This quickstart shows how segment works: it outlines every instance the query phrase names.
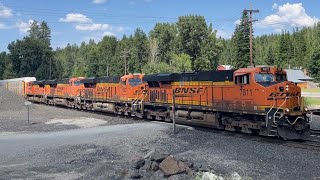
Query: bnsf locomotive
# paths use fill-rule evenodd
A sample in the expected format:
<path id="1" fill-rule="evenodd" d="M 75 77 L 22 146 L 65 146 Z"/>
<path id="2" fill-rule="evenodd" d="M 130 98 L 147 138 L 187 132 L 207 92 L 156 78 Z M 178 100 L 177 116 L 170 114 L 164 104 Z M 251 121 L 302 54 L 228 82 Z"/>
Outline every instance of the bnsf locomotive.
<path id="1" fill-rule="evenodd" d="M 264 136 L 276 136 L 286 139 L 306 139 L 309 135 L 310 127 L 307 109 L 303 107 L 303 101 L 301 97 L 301 89 L 292 82 L 287 81 L 286 72 L 280 68 L 266 67 L 250 67 L 236 70 L 214 71 L 147 75 L 139 74 L 131 74 L 120 77 L 75 78 L 59 80 L 35 81 L 27 83 L 26 98 L 31 101 L 36 102 L 82 109 L 112 113 L 170 122 L 174 116 L 178 123 L 204 126 L 231 131 L 240 131 L 244 133 L 255 133 Z M 173 101 L 175 106 L 173 113 Z"/>

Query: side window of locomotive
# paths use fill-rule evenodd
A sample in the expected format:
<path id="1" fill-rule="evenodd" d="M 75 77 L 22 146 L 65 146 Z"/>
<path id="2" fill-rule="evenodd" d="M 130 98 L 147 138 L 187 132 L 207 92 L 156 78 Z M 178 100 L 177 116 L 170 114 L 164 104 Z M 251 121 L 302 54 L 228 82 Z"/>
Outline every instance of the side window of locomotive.
<path id="1" fill-rule="evenodd" d="M 245 75 L 236 76 L 235 80 L 236 78 L 236 84 L 243 84 L 241 85 L 245 84 L 249 84 L 249 74 L 245 74 Z"/>
<path id="2" fill-rule="evenodd" d="M 74 81 L 74 85 L 77 86 L 81 85 L 80 81 L 78 80 L 76 81 Z"/>
<path id="3" fill-rule="evenodd" d="M 142 84 L 142 80 L 139 78 L 131 78 L 127 81 L 129 81 L 129 85 L 133 87 L 134 86 L 136 86 Z"/>
<path id="4" fill-rule="evenodd" d="M 124 80 L 121 80 L 121 85 L 124 86 L 126 85 L 126 79 L 122 79 Z"/>
<path id="5" fill-rule="evenodd" d="M 287 81 L 287 75 L 285 74 L 276 74 L 276 81 L 278 82 Z"/>

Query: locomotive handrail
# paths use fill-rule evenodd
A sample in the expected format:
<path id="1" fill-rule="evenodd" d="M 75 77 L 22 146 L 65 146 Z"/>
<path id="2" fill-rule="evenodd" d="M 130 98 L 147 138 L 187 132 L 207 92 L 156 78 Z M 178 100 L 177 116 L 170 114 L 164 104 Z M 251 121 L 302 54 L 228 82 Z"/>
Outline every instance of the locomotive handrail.
<path id="1" fill-rule="evenodd" d="M 289 97 L 286 97 L 284 102 L 280 105 L 276 111 L 273 116 L 274 116 L 274 118 L 273 122 L 275 122 L 275 115 L 284 104 L 286 103 L 287 99 L 289 99 Z"/>
<path id="2" fill-rule="evenodd" d="M 276 103 L 275 102 L 275 97 L 273 97 L 273 101 L 274 99 L 273 103 L 274 101 L 273 105 L 269 110 L 266 115 L 266 128 L 268 124 L 267 122 L 269 117 L 268 115 L 274 107 Z"/>

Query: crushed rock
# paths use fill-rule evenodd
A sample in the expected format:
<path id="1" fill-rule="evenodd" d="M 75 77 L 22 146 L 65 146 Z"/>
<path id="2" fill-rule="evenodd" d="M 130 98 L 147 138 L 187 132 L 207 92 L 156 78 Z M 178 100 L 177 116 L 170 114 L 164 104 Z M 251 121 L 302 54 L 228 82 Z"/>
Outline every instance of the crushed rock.
<path id="1" fill-rule="evenodd" d="M 106 121 L 104 120 L 94 118 L 78 117 L 80 118 L 66 119 L 61 119 L 55 118 L 45 123 L 46 124 L 53 124 L 70 125 L 74 125 L 83 128 L 87 128 L 94 127 L 102 125 L 106 123 Z"/>

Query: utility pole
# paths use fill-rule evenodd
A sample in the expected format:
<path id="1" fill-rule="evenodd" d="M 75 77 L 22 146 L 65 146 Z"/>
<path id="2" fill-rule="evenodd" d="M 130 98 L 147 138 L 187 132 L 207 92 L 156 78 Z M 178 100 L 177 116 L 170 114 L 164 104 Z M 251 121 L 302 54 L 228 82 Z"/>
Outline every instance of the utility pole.
<path id="1" fill-rule="evenodd" d="M 251 6 L 250 9 L 251 10 L 246 10 L 245 8 L 244 12 L 249 12 L 250 17 L 249 15 L 250 31 L 250 65 L 253 66 L 253 43 L 252 36 L 253 22 L 258 20 L 253 20 L 252 16 L 254 12 L 255 13 L 259 13 L 259 10 L 257 9 L 253 10 Z"/>
<path id="2" fill-rule="evenodd" d="M 122 52 L 121 58 L 123 58 L 124 62 L 124 75 L 128 74 L 127 73 L 127 60 L 129 51 L 126 49 L 125 48 Z"/>
<path id="3" fill-rule="evenodd" d="M 51 78 L 52 74 L 52 57 L 50 57 L 50 65 L 49 76 L 49 80 L 51 80 L 52 76 Z"/>

